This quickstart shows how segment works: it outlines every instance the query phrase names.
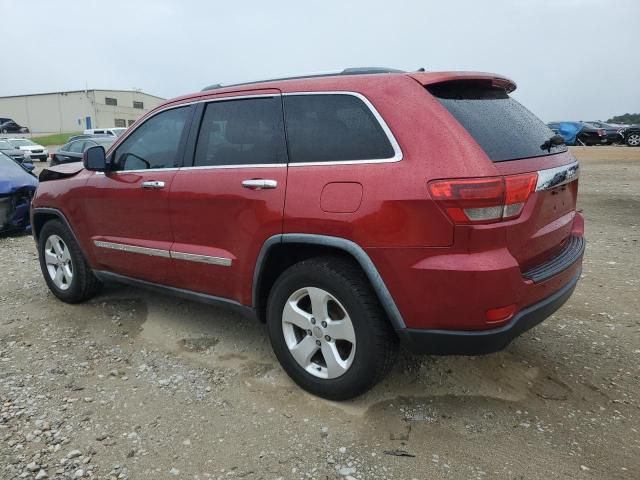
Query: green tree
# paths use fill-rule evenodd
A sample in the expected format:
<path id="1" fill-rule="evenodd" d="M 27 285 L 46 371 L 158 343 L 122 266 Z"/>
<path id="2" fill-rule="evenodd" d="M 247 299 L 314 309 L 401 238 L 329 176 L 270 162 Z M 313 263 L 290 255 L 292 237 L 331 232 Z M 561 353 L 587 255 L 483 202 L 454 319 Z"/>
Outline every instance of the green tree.
<path id="1" fill-rule="evenodd" d="M 632 114 L 628 113 L 623 114 L 625 115 L 619 115 L 613 117 L 606 121 L 612 123 L 635 124 L 640 123 L 640 113 L 636 113 Z"/>

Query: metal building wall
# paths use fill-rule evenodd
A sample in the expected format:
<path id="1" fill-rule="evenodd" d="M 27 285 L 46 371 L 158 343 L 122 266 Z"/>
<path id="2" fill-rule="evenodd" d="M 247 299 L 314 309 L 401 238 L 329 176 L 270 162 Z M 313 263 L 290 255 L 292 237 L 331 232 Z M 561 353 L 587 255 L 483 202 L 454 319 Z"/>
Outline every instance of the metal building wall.
<path id="1" fill-rule="evenodd" d="M 87 128 L 87 117 L 91 118 L 91 127 L 114 127 L 116 119 L 124 120 L 128 123 L 136 120 L 145 113 L 165 100 L 161 98 L 135 91 L 99 90 L 89 90 L 7 97 L 0 97 L 0 117 L 11 118 L 21 125 L 26 126 L 34 133 L 56 133 L 81 131 Z M 118 106 L 106 105 L 105 97 L 117 99 Z M 134 100 L 143 102 L 144 109 L 133 108 Z"/>

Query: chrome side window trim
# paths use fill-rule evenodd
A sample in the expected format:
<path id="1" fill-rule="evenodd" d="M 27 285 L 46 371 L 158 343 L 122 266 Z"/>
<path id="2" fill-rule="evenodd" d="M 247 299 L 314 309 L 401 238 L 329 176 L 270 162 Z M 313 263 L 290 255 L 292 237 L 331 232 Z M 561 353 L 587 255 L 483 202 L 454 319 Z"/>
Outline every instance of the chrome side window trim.
<path id="1" fill-rule="evenodd" d="M 195 166 L 183 167 L 179 170 L 197 170 L 220 169 L 248 168 L 286 168 L 288 164 L 284 163 L 280 163 L 276 164 L 250 164 L 228 165 L 217 165 L 199 166 Z"/>
<path id="2" fill-rule="evenodd" d="M 348 95 L 353 96 L 361 100 L 371 112 L 387 137 L 394 151 L 393 157 L 382 159 L 366 159 L 352 160 L 348 159 L 336 161 L 322 162 L 309 162 L 289 163 L 289 167 L 308 166 L 337 165 L 370 164 L 400 162 L 403 158 L 403 153 L 396 139 L 388 125 L 384 119 L 367 97 L 360 93 L 351 91 L 304 91 L 302 92 L 291 92 L 283 93 L 282 96 L 317 95 Z"/>
<path id="3" fill-rule="evenodd" d="M 209 264 L 213 265 L 228 266 L 232 266 L 232 259 L 224 257 L 218 257 L 181 252 L 137 246 L 113 242 L 94 240 L 95 246 L 108 249 L 130 253 L 134 253 L 165 258 Z"/>
<path id="4" fill-rule="evenodd" d="M 121 174 L 136 173 L 143 173 L 147 172 L 151 173 L 155 172 L 159 172 L 178 171 L 181 167 L 172 167 L 168 168 L 161 168 L 145 169 L 123 170 L 117 170 L 108 172 L 110 176 Z M 95 173 L 104 175 L 104 172 L 97 172 Z"/>
<path id="5" fill-rule="evenodd" d="M 195 104 L 239 100 L 253 98 L 268 98 L 280 96 L 315 95 L 350 95 L 361 100 L 371 112 L 382 129 L 391 145 L 394 152 L 393 157 L 382 159 L 366 159 L 352 160 L 348 159 L 328 162 L 305 162 L 282 164 L 255 164 L 233 165 L 199 166 L 186 166 L 181 168 L 185 170 L 198 169 L 218 169 L 286 167 L 323 166 L 365 164 L 376 164 L 400 162 L 403 158 L 403 154 L 399 144 L 385 120 L 366 96 L 358 92 L 350 91 L 301 91 L 297 92 L 288 92 L 280 94 L 275 93 L 247 95 L 225 96 L 217 98 L 208 98 L 170 105 L 159 109 L 153 112 L 141 122 L 137 123 L 110 148 L 108 154 L 141 126 L 156 115 L 165 111 Z M 123 170 L 111 172 L 109 174 L 122 173 L 134 173 L 179 170 L 179 168 Z"/>
<path id="6" fill-rule="evenodd" d="M 167 250 L 144 247 L 129 245 L 118 243 L 105 241 L 101 241 L 95 240 L 94 243 L 97 247 L 109 249 L 131 253 L 137 253 L 152 256 L 156 256 L 166 258 L 170 258 L 170 252 Z"/>
<path id="7" fill-rule="evenodd" d="M 199 263 L 203 263 L 215 265 L 227 266 L 231 266 L 232 262 L 231 258 L 222 257 L 218 257 L 203 255 L 180 252 L 170 251 L 171 258 L 179 260 L 190 261 Z"/>
<path id="8" fill-rule="evenodd" d="M 579 178 L 579 164 L 577 161 L 570 164 L 548 169 L 538 171 L 538 178 L 536 187 L 536 191 L 541 191 L 550 189 L 564 185 L 573 181 Z"/>

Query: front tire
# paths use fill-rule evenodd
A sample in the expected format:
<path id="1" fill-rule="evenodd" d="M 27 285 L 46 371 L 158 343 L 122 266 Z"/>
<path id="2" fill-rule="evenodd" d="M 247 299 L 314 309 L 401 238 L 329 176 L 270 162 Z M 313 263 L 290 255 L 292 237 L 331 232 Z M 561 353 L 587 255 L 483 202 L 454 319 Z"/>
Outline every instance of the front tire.
<path id="1" fill-rule="evenodd" d="M 389 372 L 396 360 L 398 349 L 398 340 L 366 277 L 358 265 L 351 261 L 338 257 L 321 257 L 300 262 L 287 269 L 276 281 L 270 293 L 267 308 L 267 322 L 270 339 L 276 356 L 287 373 L 298 385 L 312 394 L 332 400 L 343 400 L 355 397 L 370 389 Z"/>
<path id="2" fill-rule="evenodd" d="M 58 220 L 51 220 L 44 225 L 39 235 L 38 250 L 41 269 L 45 280 L 52 293 L 61 300 L 67 303 L 80 303 L 94 296 L 99 291 L 101 284 L 88 265 L 80 248 L 72 234 L 66 226 Z"/>
<path id="3" fill-rule="evenodd" d="M 640 133 L 632 133 L 627 136 L 626 139 L 625 143 L 629 146 L 633 147 L 637 147 L 640 146 Z"/>

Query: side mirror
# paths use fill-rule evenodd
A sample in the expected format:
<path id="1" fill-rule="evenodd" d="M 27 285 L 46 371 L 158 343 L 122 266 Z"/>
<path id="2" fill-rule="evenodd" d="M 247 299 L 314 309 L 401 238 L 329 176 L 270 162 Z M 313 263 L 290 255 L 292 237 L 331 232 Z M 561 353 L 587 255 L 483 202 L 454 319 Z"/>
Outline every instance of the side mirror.
<path id="1" fill-rule="evenodd" d="M 83 155 L 83 164 L 85 169 L 93 171 L 105 171 L 107 166 L 106 160 L 105 149 L 101 146 L 93 146 L 86 150 Z"/>

